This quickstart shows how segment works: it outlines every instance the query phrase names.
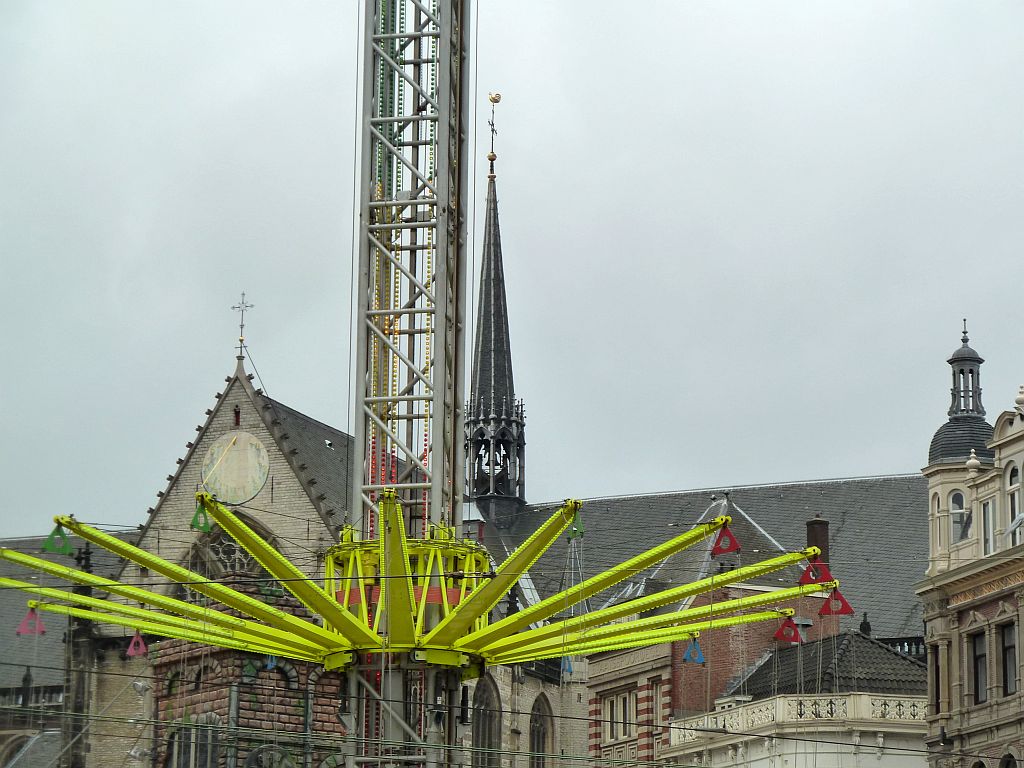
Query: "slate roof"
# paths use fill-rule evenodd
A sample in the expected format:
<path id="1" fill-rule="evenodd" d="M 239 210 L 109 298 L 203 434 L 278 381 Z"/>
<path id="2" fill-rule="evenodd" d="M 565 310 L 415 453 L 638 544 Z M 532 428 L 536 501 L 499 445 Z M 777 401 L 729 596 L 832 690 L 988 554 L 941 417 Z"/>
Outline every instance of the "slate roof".
<path id="1" fill-rule="evenodd" d="M 264 400 L 271 405 L 274 416 L 279 419 L 281 431 L 288 435 L 287 444 L 298 452 L 293 456 L 297 464 L 305 464 L 304 477 L 316 479 L 313 495 L 324 494 L 323 509 L 333 509 L 336 513 L 332 520 L 335 525 L 340 524 L 350 507 L 350 460 L 354 437 L 308 416 L 280 402 L 264 396 Z"/>
<path id="2" fill-rule="evenodd" d="M 503 265 L 495 183 L 493 174 L 488 183 L 483 250 L 481 263 L 480 294 L 477 314 L 469 410 L 470 415 L 501 415 L 504 410 L 511 414 L 514 404 L 514 386 L 508 322 L 507 303 L 503 273 Z"/>
<path id="3" fill-rule="evenodd" d="M 925 664 L 859 632 L 852 631 L 819 641 L 778 648 L 755 665 L 751 673 L 735 683 L 725 695 L 748 695 L 759 698 L 788 694 L 838 693 L 857 692 L 908 695 L 924 695 L 927 691 L 927 673 Z"/>
<path id="4" fill-rule="evenodd" d="M 919 636 L 922 632 L 921 609 L 912 586 L 923 577 L 928 559 L 927 480 L 917 474 L 734 487 L 729 492 L 735 534 L 744 548 L 733 564 L 750 564 L 777 553 L 779 545 L 790 552 L 806 547 L 806 521 L 819 514 L 829 522 L 832 571 L 841 583 L 842 591 L 858 613 L 867 611 L 877 637 Z M 648 548 L 653 547 L 701 520 L 724 509 L 724 489 L 705 489 L 667 493 L 584 499 L 582 518 L 585 531 L 581 547 L 584 578 L 599 573 Z M 618 589 L 620 599 L 627 596 L 623 590 L 640 590 L 648 577 L 673 585 L 698 578 L 707 567 L 707 543 L 669 560 L 657 573 L 632 574 Z M 542 598 L 557 591 L 566 571 L 567 542 L 563 537 L 529 572 Z M 556 509 L 560 503 L 530 504 L 516 521 L 509 537 L 520 543 Z M 795 568 L 766 577 L 763 583 L 787 586 L 795 581 Z"/>
<path id="5" fill-rule="evenodd" d="M 977 458 L 983 462 L 990 463 L 994 461 L 994 451 L 985 445 L 993 439 L 993 428 L 980 414 L 971 416 L 955 416 L 937 430 L 930 444 L 928 458 L 928 464 L 961 464 L 969 460 L 971 448 L 975 449 Z"/>
<path id="6" fill-rule="evenodd" d="M 68 620 L 53 614 L 42 614 L 42 621 L 46 631 L 44 635 L 16 636 L 15 631 L 27 612 L 27 601 L 33 597 L 17 589 L 0 589 L 0 632 L 4 638 L 4 653 L 0 669 L 0 688 L 20 687 L 26 666 L 31 666 L 34 686 L 64 685 L 64 649 L 63 636 Z M 32 537 L 0 540 L 0 546 L 74 568 L 78 567 L 72 557 L 42 552 L 41 548 L 48 536 Z M 0 576 L 50 587 L 65 588 L 67 584 L 47 575 L 24 568 L 0 559 Z M 93 573 L 109 578 L 116 578 L 122 562 L 120 558 L 98 547 L 92 547 Z M 136 531 L 107 532 L 129 541 L 137 535 Z M 76 551 L 85 543 L 76 536 L 68 535 L 69 540 Z"/>

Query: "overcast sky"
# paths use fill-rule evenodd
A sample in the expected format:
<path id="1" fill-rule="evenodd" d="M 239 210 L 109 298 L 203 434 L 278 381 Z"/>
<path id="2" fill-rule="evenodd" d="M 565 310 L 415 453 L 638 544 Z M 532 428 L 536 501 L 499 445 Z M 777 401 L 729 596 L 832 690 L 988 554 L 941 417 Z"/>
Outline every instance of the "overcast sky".
<path id="1" fill-rule="evenodd" d="M 487 91 L 499 90 L 498 186 L 517 389 L 528 405 L 528 492 L 536 500 L 918 471 L 949 404 L 947 357 L 959 343 L 960 318 L 968 316 L 973 344 L 988 361 L 981 374 L 990 417 L 1011 406 L 1023 375 L 1021 304 L 1024 185 L 1024 4 L 1017 2 L 715 2 L 623 3 L 483 2 L 476 11 L 477 102 L 484 117 Z M 0 302 L 2 330 L 0 518 L 5 536 L 49 531 L 54 513 L 117 526 L 140 523 L 233 366 L 239 293 L 253 302 L 246 335 L 266 391 L 278 400 L 343 429 L 350 425 L 349 352 L 357 31 L 353 2 L 8 0 L 0 4 Z M 485 165 L 474 167 L 481 208 Z"/>

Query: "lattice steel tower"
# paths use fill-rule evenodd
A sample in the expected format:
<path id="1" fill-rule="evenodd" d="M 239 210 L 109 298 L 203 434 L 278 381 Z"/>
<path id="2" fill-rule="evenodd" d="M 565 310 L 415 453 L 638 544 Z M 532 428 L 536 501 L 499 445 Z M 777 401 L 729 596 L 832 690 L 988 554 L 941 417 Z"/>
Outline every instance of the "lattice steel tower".
<path id="1" fill-rule="evenodd" d="M 459 525 L 463 472 L 463 439 L 459 410 L 463 402 L 464 350 L 462 333 L 465 282 L 467 59 L 468 10 L 466 0 L 371 0 L 366 4 L 364 40 L 359 273 L 357 301 L 356 426 L 353 480 L 363 503 L 350 512 L 350 521 L 372 538 L 378 523 L 377 495 L 385 487 L 397 489 L 413 536 L 423 536 L 431 522 Z"/>
<path id="2" fill-rule="evenodd" d="M 460 532 L 464 469 L 462 416 L 464 367 L 463 338 L 466 275 L 467 103 L 467 55 L 468 3 L 463 0 L 367 0 L 365 14 L 363 77 L 360 233 L 357 305 L 356 411 L 353 468 L 354 503 L 349 522 L 364 540 L 373 541 L 381 524 L 379 501 L 385 487 L 396 490 L 407 535 L 426 541 L 436 528 Z M 459 680 L 453 671 L 419 664 L 404 654 L 379 656 L 361 670 L 350 669 L 349 681 L 363 756 L 399 754 L 433 764 L 459 762 L 450 749 L 424 750 L 424 742 L 453 744 Z M 384 587 L 375 610 L 382 634 L 396 636 L 402 628 L 388 625 L 388 612 L 399 591 Z M 438 621 L 437 609 L 432 605 L 423 617 L 425 630 Z"/>

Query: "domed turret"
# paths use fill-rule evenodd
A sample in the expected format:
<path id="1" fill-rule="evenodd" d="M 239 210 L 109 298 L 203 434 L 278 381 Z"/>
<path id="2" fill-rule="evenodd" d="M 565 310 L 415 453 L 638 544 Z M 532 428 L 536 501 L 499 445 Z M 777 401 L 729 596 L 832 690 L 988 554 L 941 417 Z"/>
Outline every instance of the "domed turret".
<path id="1" fill-rule="evenodd" d="M 970 458 L 973 450 L 978 460 L 989 465 L 994 459 L 994 452 L 985 446 L 993 437 L 993 427 L 984 420 L 985 410 L 981 401 L 980 370 L 983 359 L 970 345 L 965 322 L 961 345 L 948 360 L 952 370 L 951 404 L 948 412 L 949 420 L 938 429 L 932 439 L 929 450 L 929 464 L 962 464 Z"/>

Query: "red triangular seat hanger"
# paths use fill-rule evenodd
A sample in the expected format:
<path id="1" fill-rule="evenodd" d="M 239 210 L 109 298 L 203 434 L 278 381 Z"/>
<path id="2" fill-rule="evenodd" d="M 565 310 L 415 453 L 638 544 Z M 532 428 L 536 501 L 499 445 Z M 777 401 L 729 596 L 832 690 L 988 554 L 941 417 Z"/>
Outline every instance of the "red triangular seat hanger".
<path id="1" fill-rule="evenodd" d="M 741 550 L 741 545 L 727 525 L 720 529 L 711 551 L 712 556 L 717 556 Z"/>
<path id="2" fill-rule="evenodd" d="M 854 610 L 852 606 L 840 592 L 838 588 L 832 591 L 823 604 L 818 613 L 822 616 L 833 615 L 850 615 L 854 614 Z"/>
<path id="3" fill-rule="evenodd" d="M 814 556 L 809 562 L 798 582 L 800 585 L 804 585 L 820 583 L 832 581 L 833 577 L 827 565 Z"/>

